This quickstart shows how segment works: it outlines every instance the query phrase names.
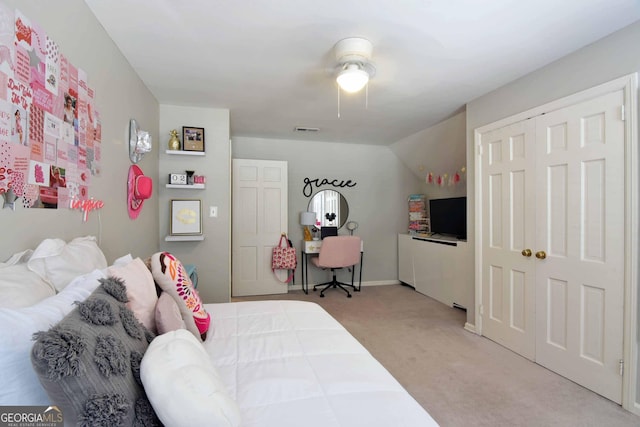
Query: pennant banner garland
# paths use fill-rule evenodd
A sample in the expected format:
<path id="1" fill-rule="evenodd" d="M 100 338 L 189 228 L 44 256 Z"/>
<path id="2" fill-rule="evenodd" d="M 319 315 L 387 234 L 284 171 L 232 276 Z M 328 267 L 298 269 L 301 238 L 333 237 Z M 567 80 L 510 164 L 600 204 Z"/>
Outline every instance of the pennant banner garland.
<path id="1" fill-rule="evenodd" d="M 464 166 L 452 173 L 437 174 L 430 172 L 427 174 L 425 179 L 426 183 L 438 186 L 454 186 L 466 181 L 466 167 Z"/>

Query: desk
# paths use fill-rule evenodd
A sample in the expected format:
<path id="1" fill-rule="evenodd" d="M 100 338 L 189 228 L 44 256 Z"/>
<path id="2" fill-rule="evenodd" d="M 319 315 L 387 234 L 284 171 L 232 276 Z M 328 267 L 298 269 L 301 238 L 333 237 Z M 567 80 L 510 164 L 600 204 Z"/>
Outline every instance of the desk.
<path id="1" fill-rule="evenodd" d="M 301 257 L 302 261 L 301 265 L 302 281 L 302 290 L 308 295 L 308 255 L 315 255 L 319 254 L 322 244 L 322 240 L 313 240 L 311 241 L 301 241 Z M 363 250 L 363 241 L 361 241 L 361 247 L 359 275 L 359 283 L 356 291 L 360 291 L 361 286 L 362 274 Z M 354 281 L 355 269 L 355 264 L 352 269 L 352 285 Z"/>

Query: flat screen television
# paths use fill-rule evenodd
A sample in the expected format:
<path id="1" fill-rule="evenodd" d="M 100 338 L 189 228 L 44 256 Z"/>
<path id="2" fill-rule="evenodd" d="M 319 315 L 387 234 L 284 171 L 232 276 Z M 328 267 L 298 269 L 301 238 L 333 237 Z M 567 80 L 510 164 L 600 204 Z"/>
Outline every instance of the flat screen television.
<path id="1" fill-rule="evenodd" d="M 467 237 L 466 198 L 467 197 L 455 197 L 453 198 L 429 199 L 430 221 L 430 231 L 435 235 L 439 235 L 458 238 L 465 241 Z"/>

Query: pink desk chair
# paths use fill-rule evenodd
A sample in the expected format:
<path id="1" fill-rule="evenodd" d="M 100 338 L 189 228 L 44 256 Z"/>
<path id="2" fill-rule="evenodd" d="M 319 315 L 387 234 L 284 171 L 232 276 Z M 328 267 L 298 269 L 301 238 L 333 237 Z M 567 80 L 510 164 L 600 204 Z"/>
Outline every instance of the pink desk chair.
<path id="1" fill-rule="evenodd" d="M 321 291 L 320 296 L 324 298 L 324 292 L 331 287 L 335 288 L 338 287 L 345 291 L 350 299 L 352 295 L 346 287 L 350 287 L 357 291 L 353 283 L 349 284 L 337 281 L 336 276 L 336 269 L 354 266 L 360 262 L 361 256 L 361 238 L 357 236 L 333 236 L 322 239 L 322 245 L 320 249 L 319 256 L 311 259 L 312 263 L 320 268 L 331 270 L 333 277 L 332 281 L 315 285 L 313 289 L 315 291 L 317 287 L 325 286 Z"/>

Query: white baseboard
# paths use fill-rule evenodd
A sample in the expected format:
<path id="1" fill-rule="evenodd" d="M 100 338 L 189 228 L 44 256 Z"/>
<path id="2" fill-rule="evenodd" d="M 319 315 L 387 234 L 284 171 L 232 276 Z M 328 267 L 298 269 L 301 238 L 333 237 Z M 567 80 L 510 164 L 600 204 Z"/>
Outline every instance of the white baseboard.
<path id="1" fill-rule="evenodd" d="M 396 285 L 401 283 L 397 280 L 384 280 L 382 281 L 370 281 L 364 282 L 363 281 L 362 286 L 372 286 L 391 285 Z"/>
<path id="2" fill-rule="evenodd" d="M 467 322 L 466 322 L 464 326 L 464 329 L 472 333 L 477 334 L 476 330 L 475 325 L 471 324 Z"/>
<path id="3" fill-rule="evenodd" d="M 384 280 L 380 281 L 362 281 L 362 287 L 374 286 L 391 285 L 396 285 L 401 283 L 397 280 Z M 291 290 L 302 290 L 301 284 L 297 283 L 294 285 L 290 285 L 288 289 Z M 309 283 L 309 289 L 311 290 L 316 283 Z M 357 281 L 356 284 L 357 287 Z"/>

